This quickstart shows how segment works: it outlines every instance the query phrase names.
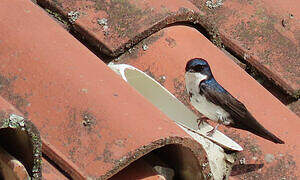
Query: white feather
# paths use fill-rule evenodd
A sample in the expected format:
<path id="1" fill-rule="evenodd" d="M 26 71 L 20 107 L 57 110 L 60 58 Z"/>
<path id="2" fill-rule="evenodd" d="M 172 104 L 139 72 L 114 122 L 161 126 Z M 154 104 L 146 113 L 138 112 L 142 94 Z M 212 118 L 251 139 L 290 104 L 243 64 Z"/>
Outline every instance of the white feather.
<path id="1" fill-rule="evenodd" d="M 229 114 L 222 108 L 208 101 L 207 100 L 205 96 L 202 96 L 198 93 L 200 92 L 199 83 L 203 80 L 207 79 L 207 76 L 199 73 L 194 73 L 186 72 L 185 77 L 187 93 L 192 93 L 192 97 L 190 99 L 191 103 L 199 112 L 215 122 L 221 123 L 225 125 L 228 125 L 231 121 L 229 118 Z"/>

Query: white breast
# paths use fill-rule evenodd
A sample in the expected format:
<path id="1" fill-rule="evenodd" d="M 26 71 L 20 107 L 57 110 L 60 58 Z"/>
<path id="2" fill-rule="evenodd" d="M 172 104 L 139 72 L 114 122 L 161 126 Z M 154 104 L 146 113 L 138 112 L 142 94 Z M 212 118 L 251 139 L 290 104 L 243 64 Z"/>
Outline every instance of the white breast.
<path id="1" fill-rule="evenodd" d="M 207 117 L 212 120 L 218 122 L 218 121 L 227 126 L 230 122 L 229 118 L 228 120 L 229 114 L 220 107 L 208 101 L 205 97 L 200 95 L 199 83 L 207 78 L 208 77 L 199 73 L 191 73 L 187 72 L 185 75 L 186 87 L 188 93 L 192 93 L 192 97 L 190 99 L 191 103 L 199 112 Z"/>

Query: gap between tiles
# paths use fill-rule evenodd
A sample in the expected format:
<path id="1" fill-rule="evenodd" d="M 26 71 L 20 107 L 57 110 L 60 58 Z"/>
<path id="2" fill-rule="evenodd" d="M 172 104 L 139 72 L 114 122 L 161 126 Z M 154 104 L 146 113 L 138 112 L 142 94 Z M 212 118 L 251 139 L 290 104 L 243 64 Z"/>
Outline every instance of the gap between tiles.
<path id="1" fill-rule="evenodd" d="M 300 117 L 299 107 L 298 109 L 297 107 L 299 103 L 297 102 L 298 98 L 291 96 L 272 80 L 268 78 L 262 73 L 254 67 L 249 64 L 245 59 L 224 44 L 221 44 L 219 48 L 231 59 L 243 69 L 259 83 L 279 100 Z M 125 52 L 121 54 L 117 57 L 112 57 L 105 54 L 100 51 L 98 47 L 92 46 L 90 42 L 84 38 L 82 34 L 78 33 L 72 24 L 70 23 L 68 19 L 61 15 L 57 12 L 40 6 L 42 8 L 57 22 L 85 46 L 98 57 L 106 63 L 108 63 L 134 48 L 138 44 L 148 37 L 146 37 L 133 46 L 128 48 Z M 199 24 L 195 24 L 190 22 L 178 22 L 176 23 L 170 24 L 165 27 L 166 28 L 173 26 L 182 25 L 195 28 L 203 35 L 214 44 L 214 39 L 209 33 L 206 29 Z"/>
<path id="2" fill-rule="evenodd" d="M 43 152 L 42 155 L 43 159 L 49 163 L 51 165 L 60 173 L 68 179 L 72 179 L 72 178 L 68 172 L 67 172 L 58 165 L 50 158 L 45 154 Z"/>

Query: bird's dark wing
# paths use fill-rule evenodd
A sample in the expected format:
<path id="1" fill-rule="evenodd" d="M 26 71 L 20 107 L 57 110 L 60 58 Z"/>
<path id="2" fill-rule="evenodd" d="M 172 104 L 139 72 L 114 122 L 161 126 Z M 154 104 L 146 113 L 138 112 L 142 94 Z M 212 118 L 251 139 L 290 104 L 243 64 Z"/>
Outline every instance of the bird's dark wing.
<path id="1" fill-rule="evenodd" d="M 200 86 L 200 93 L 204 95 L 208 101 L 209 101 L 221 107 L 227 112 L 230 114 L 231 118 L 235 118 L 232 120 L 239 119 L 243 119 L 247 118 L 248 113 L 249 113 L 245 106 L 224 89 L 221 90 L 223 91 L 218 91 L 218 89 L 214 89 L 208 85 L 203 83 L 201 83 Z"/>
<path id="2" fill-rule="evenodd" d="M 235 98 L 228 92 L 219 85 L 219 89 L 215 89 L 214 86 L 209 86 L 208 84 L 204 83 L 200 83 L 199 87 L 200 89 L 200 94 L 204 95 L 208 101 L 209 101 L 221 107 L 227 112 L 230 114 L 230 118 L 234 121 L 229 126 L 249 131 L 257 135 L 277 143 L 283 144 L 284 142 L 268 131 L 261 125 L 257 122 L 255 118 L 252 116 L 243 103 L 242 103 Z"/>

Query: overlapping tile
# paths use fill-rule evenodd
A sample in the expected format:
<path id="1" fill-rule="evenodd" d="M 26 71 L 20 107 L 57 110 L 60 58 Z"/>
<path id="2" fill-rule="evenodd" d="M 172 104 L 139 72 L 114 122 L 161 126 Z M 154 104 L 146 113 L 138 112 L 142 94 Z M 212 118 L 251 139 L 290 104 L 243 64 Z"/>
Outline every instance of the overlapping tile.
<path id="1" fill-rule="evenodd" d="M 299 2 L 292 0 L 281 2 L 274 2 L 270 0 L 248 1 L 224 1 L 220 0 L 210 1 L 205 0 L 167 1 L 138 1 L 132 0 L 120 1 L 116 0 L 106 1 L 79 1 L 57 0 L 38 0 L 38 3 L 44 7 L 53 9 L 58 12 L 75 25 L 76 31 L 99 50 L 112 56 L 116 56 L 149 35 L 170 24 L 177 22 L 191 22 L 203 26 L 211 37 L 212 42 L 220 46 L 223 44 L 248 62 L 282 87 L 287 92 L 295 96 L 299 96 L 300 84 L 299 65 L 300 57 L 299 34 L 300 22 L 299 15 L 300 9 Z"/>
<path id="2" fill-rule="evenodd" d="M 193 13 L 199 10 L 189 2 L 180 0 L 170 1 L 139 1 L 129 0 L 121 1 L 117 0 L 107 1 L 103 0 L 95 1 L 88 1 L 48 0 L 37 0 L 38 4 L 46 8 L 49 8 L 60 13 L 73 24 L 74 24 L 76 29 L 84 38 L 89 40 L 92 45 L 97 47 L 101 51 L 109 55 L 114 56 L 118 55 L 144 38 L 171 23 L 182 21 L 187 21 L 191 18 Z"/>
<path id="3" fill-rule="evenodd" d="M 154 149 L 170 144 L 180 144 L 179 148 L 184 148 L 192 154 L 198 165 L 193 168 L 199 173 L 189 174 L 195 176 L 208 176 L 210 172 L 210 166 L 199 166 L 207 163 L 206 153 L 200 144 L 193 140 L 182 130 L 141 96 L 93 54 L 51 19 L 39 8 L 29 1 L 9 0 L 2 0 L 0 4 L 0 32 L 0 60 L 1 84 L 0 95 L 16 107 L 36 124 L 41 134 L 43 142 L 43 152 L 72 177 L 77 179 L 92 178 L 108 178 L 130 163 Z"/>
<path id="4" fill-rule="evenodd" d="M 300 2 L 295 0 L 281 1 L 264 0 L 252 1 L 240 1 L 236 0 L 230 1 L 226 1 L 218 0 L 214 1 L 198 0 L 190 0 L 202 11 L 204 11 L 208 20 L 217 28 L 224 44 L 259 70 L 269 78 L 273 80 L 289 93 L 295 96 L 299 96 L 300 88 L 300 13 Z M 208 2 L 215 6 L 210 6 Z"/>
<path id="5" fill-rule="evenodd" d="M 244 103 L 255 117 L 269 130 L 284 140 L 286 144 L 282 145 L 278 145 L 241 130 L 223 128 L 223 132 L 234 139 L 244 147 L 244 151 L 238 155 L 239 160 L 245 158 L 246 166 L 250 164 L 256 164 L 258 169 L 251 173 L 239 175 L 241 179 L 269 179 L 272 177 L 284 178 L 289 179 L 300 175 L 298 167 L 300 163 L 300 149 L 298 141 L 299 137 L 299 133 L 300 119 L 252 78 L 242 69 L 231 60 L 208 40 L 204 36 L 200 36 L 198 32 L 193 28 L 182 26 L 175 26 L 166 28 L 147 38 L 128 52 L 117 59 L 115 63 L 128 63 L 146 72 L 157 80 L 185 104 L 189 105 L 187 93 L 185 93 L 184 74 L 184 68 L 187 61 L 192 58 L 197 57 L 201 57 L 207 59 L 210 64 L 215 77 L 227 90 Z M 260 171 L 259 168 L 262 162 L 264 166 Z"/>

